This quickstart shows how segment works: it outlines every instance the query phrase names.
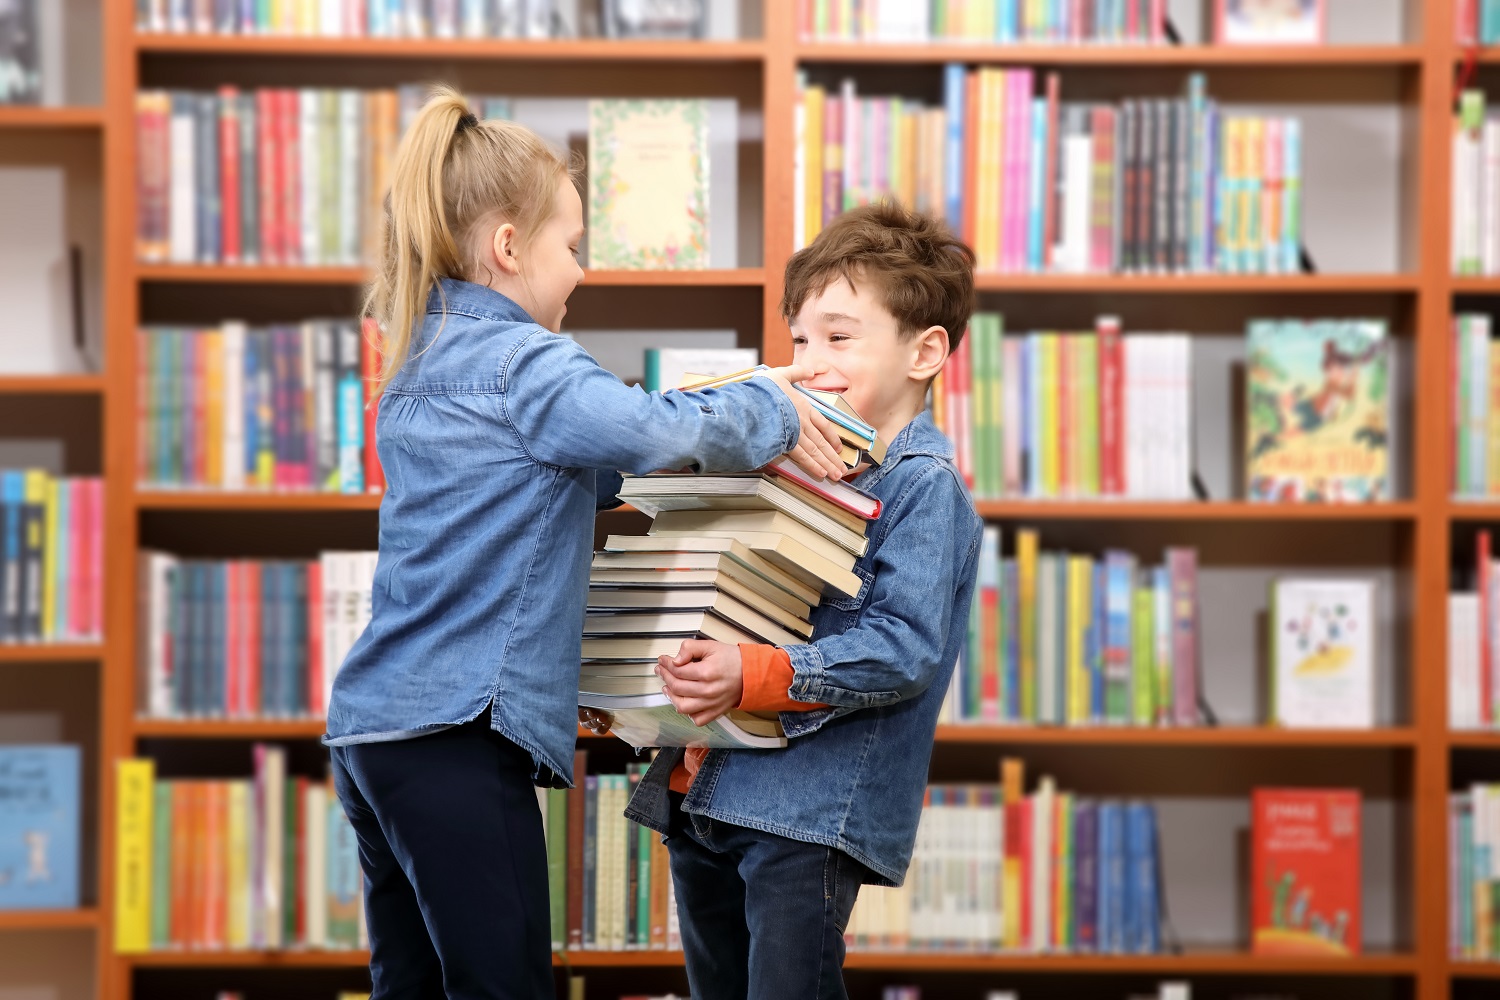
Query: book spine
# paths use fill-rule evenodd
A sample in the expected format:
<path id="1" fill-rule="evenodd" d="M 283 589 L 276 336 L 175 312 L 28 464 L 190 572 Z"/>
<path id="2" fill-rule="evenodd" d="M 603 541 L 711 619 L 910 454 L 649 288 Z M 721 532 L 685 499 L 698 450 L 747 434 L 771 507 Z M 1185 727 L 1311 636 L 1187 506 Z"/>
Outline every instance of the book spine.
<path id="1" fill-rule="evenodd" d="M 363 322 L 361 333 L 361 380 L 363 387 L 362 407 L 364 416 L 363 443 L 363 473 L 366 491 L 374 493 L 383 492 L 385 481 L 377 449 L 376 424 L 378 410 L 375 398 L 381 364 L 379 330 L 373 320 L 367 318 Z"/>
<path id="2" fill-rule="evenodd" d="M 1192 726 L 1198 723 L 1198 677 L 1199 661 L 1197 591 L 1197 550 L 1173 547 L 1167 551 L 1172 603 L 1172 660 L 1174 723 L 1180 726 Z"/>

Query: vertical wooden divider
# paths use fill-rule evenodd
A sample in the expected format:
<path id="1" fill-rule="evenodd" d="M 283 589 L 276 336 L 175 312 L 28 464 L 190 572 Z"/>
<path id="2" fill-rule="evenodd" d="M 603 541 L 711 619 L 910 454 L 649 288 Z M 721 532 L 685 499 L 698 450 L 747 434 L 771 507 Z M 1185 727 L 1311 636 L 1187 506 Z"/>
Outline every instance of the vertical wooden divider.
<path id="1" fill-rule="evenodd" d="M 792 356 L 790 338 L 779 314 L 784 265 L 794 246 L 793 221 L 796 90 L 796 0 L 763 0 L 765 55 L 762 70 L 764 145 L 763 269 L 764 273 L 762 359 L 773 367 L 790 363 Z"/>

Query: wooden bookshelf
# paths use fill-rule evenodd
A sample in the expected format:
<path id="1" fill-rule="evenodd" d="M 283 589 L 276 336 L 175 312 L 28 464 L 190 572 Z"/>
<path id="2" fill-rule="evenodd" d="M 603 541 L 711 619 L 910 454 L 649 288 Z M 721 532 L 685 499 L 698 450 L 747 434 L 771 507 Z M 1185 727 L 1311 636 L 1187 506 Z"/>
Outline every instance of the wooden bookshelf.
<path id="1" fill-rule="evenodd" d="M 995 521 L 1120 524 L 1120 531 L 1243 529 L 1313 538 L 1326 527 L 1360 524 L 1402 536 L 1397 568 L 1410 582 L 1400 658 L 1411 665 L 1396 696 L 1405 724 L 1355 732 L 1297 731 L 1254 726 L 1192 729 L 1029 729 L 975 725 L 941 726 L 937 739 L 952 752 L 1064 747 L 1102 755 L 1121 747 L 1231 750 L 1249 762 L 1274 749 L 1387 753 L 1396 761 L 1405 808 L 1394 892 L 1412 903 L 1408 948 L 1342 960 L 1256 958 L 1234 947 L 1135 957 L 850 953 L 849 969 L 893 973 L 1386 977 L 1410 1000 L 1448 1000 L 1454 978 L 1500 978 L 1500 964 L 1455 963 L 1448 955 L 1446 795 L 1454 749 L 1500 749 L 1500 734 L 1448 731 L 1444 674 L 1450 534 L 1456 525 L 1500 520 L 1500 503 L 1467 504 L 1448 497 L 1448 330 L 1456 295 L 1500 295 L 1500 278 L 1452 278 L 1447 269 L 1451 79 L 1465 53 L 1451 42 L 1454 0 L 1408 0 L 1408 36 L 1422 43 L 1315 48 L 1087 47 L 799 43 L 794 0 L 764 0 L 761 38 L 736 42 L 477 41 L 137 35 L 130 3 L 103 2 L 104 106 L 97 108 L 0 108 L 0 130 L 99 131 L 103 158 L 105 373 L 34 380 L 0 376 L 0 394 L 93 395 L 103 401 L 103 473 L 106 479 L 106 643 L 96 645 L 0 647 L 0 670 L 64 661 L 99 662 L 99 764 L 97 906 L 56 914 L 0 915 L 0 929 L 76 928 L 95 933 L 98 996 L 118 1000 L 142 997 L 135 970 L 350 970 L 367 965 L 366 952 L 116 954 L 112 948 L 114 761 L 135 752 L 140 740 L 182 740 L 193 752 L 209 740 L 317 740 L 322 720 L 148 720 L 135 717 L 136 623 L 135 565 L 143 521 L 177 512 L 211 513 L 226 526 L 237 516 L 368 518 L 380 497 L 316 494 L 177 492 L 136 488 L 135 340 L 145 292 L 158 299 L 174 285 L 235 287 L 235 296 L 317 295 L 317 287 L 356 287 L 366 279 L 364 268 L 143 264 L 135 259 L 134 94 L 144 84 L 224 69 L 228 83 L 244 68 L 275 67 L 281 86 L 389 62 L 393 78 L 416 62 L 464 73 L 488 63 L 546 64 L 550 74 L 606 63 L 611 74 L 651 74 L 656 66 L 751 79 L 765 128 L 759 147 L 764 267 L 668 273 L 592 272 L 584 282 L 592 289 L 759 288 L 763 357 L 774 365 L 791 360 L 784 326 L 777 315 L 782 263 L 792 247 L 795 75 L 798 68 L 875 69 L 914 79 L 950 60 L 1114 72 L 1126 93 L 1132 72 L 1156 82 L 1190 69 L 1298 74 L 1298 80 L 1356 81 L 1363 96 L 1374 79 L 1413 117 L 1402 151 L 1414 178 L 1402 237 L 1411 261 L 1401 272 L 1293 275 L 978 275 L 980 295 L 1275 296 L 1292 316 L 1305 296 L 1390 296 L 1413 316 L 1413 408 L 1401 441 L 1413 461 L 1411 497 L 1372 506 L 1281 507 L 1223 500 L 1207 503 L 1002 501 L 979 504 L 981 515 Z M 575 968 L 681 967 L 676 952 L 569 952 L 557 961 Z M 1500 50 L 1485 49 L 1479 61 L 1500 64 Z"/>
<path id="2" fill-rule="evenodd" d="M 77 909 L 0 911 L 0 933 L 12 931 L 89 930 L 96 930 L 102 921 L 98 908 L 86 907 Z"/>

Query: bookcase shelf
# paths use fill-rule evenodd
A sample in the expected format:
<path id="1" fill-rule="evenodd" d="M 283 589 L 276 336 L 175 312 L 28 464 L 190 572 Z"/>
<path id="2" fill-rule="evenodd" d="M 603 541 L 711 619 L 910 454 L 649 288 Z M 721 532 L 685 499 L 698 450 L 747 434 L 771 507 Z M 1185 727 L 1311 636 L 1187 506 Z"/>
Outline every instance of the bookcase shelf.
<path id="1" fill-rule="evenodd" d="M 1468 276 L 1451 278 L 1451 289 L 1456 294 L 1491 295 L 1500 295 L 1500 276 Z"/>
<path id="2" fill-rule="evenodd" d="M 1237 748 L 1366 748 L 1383 750 L 1411 748 L 1417 741 L 1417 732 L 1411 727 L 1378 728 L 1365 730 L 1302 730 L 1263 726 L 1238 726 L 1182 728 L 1122 727 L 1040 727 L 964 724 L 951 724 L 938 726 L 937 740 L 942 743 L 1002 744 L 1008 746 L 1055 746 Z"/>
<path id="3" fill-rule="evenodd" d="M 87 907 L 76 909 L 52 910 L 0 910 L 0 933 L 11 931 L 89 930 L 100 927 L 101 917 L 97 908 Z"/>
<path id="4" fill-rule="evenodd" d="M 47 643 L 13 644 L 0 644 L 0 664 L 16 663 L 65 662 L 82 662 L 100 660 L 104 654 L 105 647 L 101 644 Z"/>
<path id="5" fill-rule="evenodd" d="M 142 282 L 289 285 L 362 285 L 368 278 L 367 269 L 358 266 L 320 267 L 249 265 L 138 264 L 137 275 Z M 764 284 L 765 274 L 763 268 L 738 268 L 685 271 L 622 271 L 614 270 L 586 272 L 585 284 L 596 287 L 755 286 Z"/>
<path id="6" fill-rule="evenodd" d="M 78 395 L 101 394 L 105 391 L 106 381 L 103 375 L 0 375 L 0 395 L 20 394 L 25 395 Z"/>
<path id="7" fill-rule="evenodd" d="M 1453 730 L 1448 733 L 1448 741 L 1450 745 L 1457 748 L 1495 750 L 1500 750 L 1500 731 L 1471 731 Z"/>
<path id="8" fill-rule="evenodd" d="M 1192 68 L 1222 66 L 1289 68 L 1412 68 L 1421 62 L 1424 49 L 1418 45 L 1359 45 L 1240 47 L 1196 45 L 989 45 L 974 43 L 897 44 L 873 42 L 811 42 L 796 46 L 796 58 L 802 62 L 886 64 L 996 63 L 1045 66 L 1173 67 Z"/>
<path id="9" fill-rule="evenodd" d="M 105 123 L 105 110 L 101 107 L 73 106 L 0 106 L 0 130 L 16 129 L 49 130 L 102 130 Z"/>
<path id="10" fill-rule="evenodd" d="M 1500 500 L 1479 500 L 1475 501 L 1457 500 L 1450 500 L 1447 511 L 1448 517 L 1455 522 L 1479 522 L 1500 520 Z"/>
<path id="11" fill-rule="evenodd" d="M 353 494 L 306 492 L 266 492 L 186 491 L 146 490 L 135 493 L 137 507 L 144 510 L 297 511 L 370 511 L 379 509 L 381 494 Z"/>
<path id="12" fill-rule="evenodd" d="M 1449 974 L 1456 978 L 1489 979 L 1500 979 L 1500 962 L 1474 962 L 1455 960 L 1449 964 Z"/>
<path id="13" fill-rule="evenodd" d="M 1010 500 L 1000 501 L 975 501 L 976 511 L 987 520 L 1026 520 L 1209 521 L 1245 522 L 1270 521 L 1280 522 L 1297 521 L 1406 521 L 1417 517 L 1418 505 L 1409 501 L 1363 504 L 1277 504 L 1241 501 L 1190 502 Z"/>
<path id="14" fill-rule="evenodd" d="M 322 58 L 438 59 L 609 62 L 758 63 L 765 59 L 766 46 L 758 40 L 653 41 L 594 39 L 444 39 L 350 38 L 184 34 L 136 34 L 134 47 L 143 54 L 190 56 L 302 56 Z"/>
<path id="15" fill-rule="evenodd" d="M 303 739 L 318 740 L 327 730 L 323 719 L 162 719 L 138 718 L 132 721 L 132 734 L 138 738 L 219 739 L 249 739 L 260 740 Z"/>
<path id="16" fill-rule="evenodd" d="M 1262 275 L 1194 274 L 1186 275 L 1021 274 L 978 273 L 975 287 L 982 292 L 1031 293 L 1239 294 L 1362 294 L 1375 293 L 1406 294 L 1415 293 L 1421 285 L 1418 276 L 1410 274 L 1330 274 Z"/>

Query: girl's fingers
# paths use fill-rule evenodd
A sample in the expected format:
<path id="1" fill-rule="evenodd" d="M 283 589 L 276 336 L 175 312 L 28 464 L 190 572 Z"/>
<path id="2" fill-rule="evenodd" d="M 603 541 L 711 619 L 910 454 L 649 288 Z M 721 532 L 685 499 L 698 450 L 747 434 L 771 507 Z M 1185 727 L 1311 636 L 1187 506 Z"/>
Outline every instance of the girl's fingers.
<path id="1" fill-rule="evenodd" d="M 829 468 L 828 478 L 837 480 L 842 477 L 844 468 L 840 455 L 842 442 L 833 423 L 819 411 L 812 409 L 809 415 L 812 423 L 820 434 L 813 439 L 819 454 Z"/>

